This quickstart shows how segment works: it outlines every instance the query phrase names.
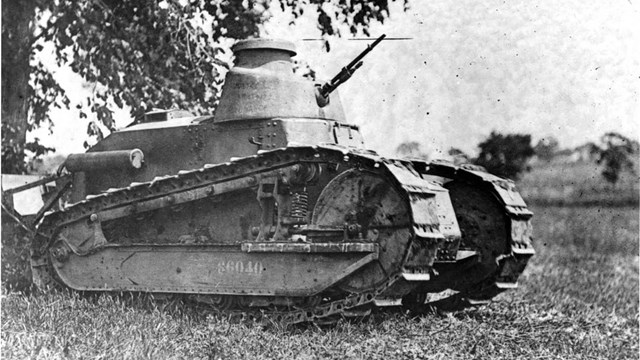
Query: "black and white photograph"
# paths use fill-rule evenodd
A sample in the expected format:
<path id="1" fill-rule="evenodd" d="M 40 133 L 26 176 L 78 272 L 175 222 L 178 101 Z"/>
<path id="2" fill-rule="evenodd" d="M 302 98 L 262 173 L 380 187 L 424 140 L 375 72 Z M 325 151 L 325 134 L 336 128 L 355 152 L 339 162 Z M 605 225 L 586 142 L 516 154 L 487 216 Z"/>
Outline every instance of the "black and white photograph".
<path id="1" fill-rule="evenodd" d="M 639 359 L 640 346 L 640 3 L 635 0 L 555 1 L 333 0 L 1 0 L 1 187 L 0 358 L 10 359 Z"/>

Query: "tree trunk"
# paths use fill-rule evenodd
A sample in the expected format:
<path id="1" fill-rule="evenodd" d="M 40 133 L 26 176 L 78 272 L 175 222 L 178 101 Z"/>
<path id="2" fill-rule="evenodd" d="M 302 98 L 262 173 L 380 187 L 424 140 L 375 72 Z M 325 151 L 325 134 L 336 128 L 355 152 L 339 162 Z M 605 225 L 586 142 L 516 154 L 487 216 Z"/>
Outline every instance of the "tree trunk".
<path id="1" fill-rule="evenodd" d="M 35 2 L 30 0 L 2 0 L 2 82 L 1 86 L 2 106 L 1 112 L 2 126 L 2 173 L 21 173 L 25 172 L 24 150 L 28 125 L 28 99 L 30 70 L 29 59 L 31 52 L 31 44 L 33 40 L 32 22 L 35 22 Z"/>

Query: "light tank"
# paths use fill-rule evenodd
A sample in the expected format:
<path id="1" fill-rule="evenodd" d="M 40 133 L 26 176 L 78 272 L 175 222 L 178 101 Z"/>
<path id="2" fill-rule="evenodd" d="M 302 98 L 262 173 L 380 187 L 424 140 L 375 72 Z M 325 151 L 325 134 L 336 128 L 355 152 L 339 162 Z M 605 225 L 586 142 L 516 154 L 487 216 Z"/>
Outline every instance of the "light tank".
<path id="1" fill-rule="evenodd" d="M 328 83 L 319 85 L 294 74 L 291 59 L 296 53 L 292 42 L 261 39 L 239 41 L 233 48 L 236 64 L 228 73 L 214 116 L 193 116 L 183 111 L 155 111 L 103 139 L 84 154 L 71 154 L 61 167 L 55 192 L 48 200 L 33 225 L 32 271 L 35 283 L 41 287 L 52 285 L 88 292 L 138 292 L 181 295 L 225 309 L 261 313 L 286 323 L 320 321 L 342 315 L 361 314 L 375 304 L 398 303 L 414 308 L 448 293 L 435 304 L 452 310 L 486 302 L 502 291 L 517 286 L 517 280 L 534 251 L 531 244 L 531 215 L 512 182 L 471 166 L 455 166 L 449 163 L 383 158 L 367 148 L 357 126 L 346 121 L 336 88 L 362 64 L 361 59 L 380 42 L 380 38 Z"/>

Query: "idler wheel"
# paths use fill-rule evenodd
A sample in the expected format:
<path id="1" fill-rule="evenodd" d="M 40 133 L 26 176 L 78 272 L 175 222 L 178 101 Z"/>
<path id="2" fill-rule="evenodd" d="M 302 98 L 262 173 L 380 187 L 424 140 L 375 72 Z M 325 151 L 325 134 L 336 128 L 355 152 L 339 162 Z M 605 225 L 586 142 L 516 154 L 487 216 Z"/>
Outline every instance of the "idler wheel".
<path id="1" fill-rule="evenodd" d="M 347 293 L 361 293 L 381 285 L 391 274 L 400 270 L 408 245 L 412 238 L 412 227 L 408 201 L 398 189 L 383 175 L 368 171 L 352 169 L 344 172 L 332 179 L 323 190 L 318 199 L 314 208 L 311 223 L 319 228 L 344 229 L 344 233 L 322 241 L 344 242 L 375 242 L 379 244 L 379 259 L 366 265 L 338 284 L 338 288 Z"/>

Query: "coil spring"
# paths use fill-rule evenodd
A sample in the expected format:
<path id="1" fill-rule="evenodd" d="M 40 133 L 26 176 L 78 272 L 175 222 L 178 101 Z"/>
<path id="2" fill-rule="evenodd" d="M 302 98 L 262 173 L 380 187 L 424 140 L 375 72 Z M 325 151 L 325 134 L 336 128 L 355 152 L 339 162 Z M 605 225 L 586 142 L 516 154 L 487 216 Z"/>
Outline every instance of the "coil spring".
<path id="1" fill-rule="evenodd" d="M 291 198 L 290 215 L 291 217 L 300 218 L 306 218 L 308 211 L 308 194 L 305 190 L 300 192 L 295 192 L 291 194 Z"/>

